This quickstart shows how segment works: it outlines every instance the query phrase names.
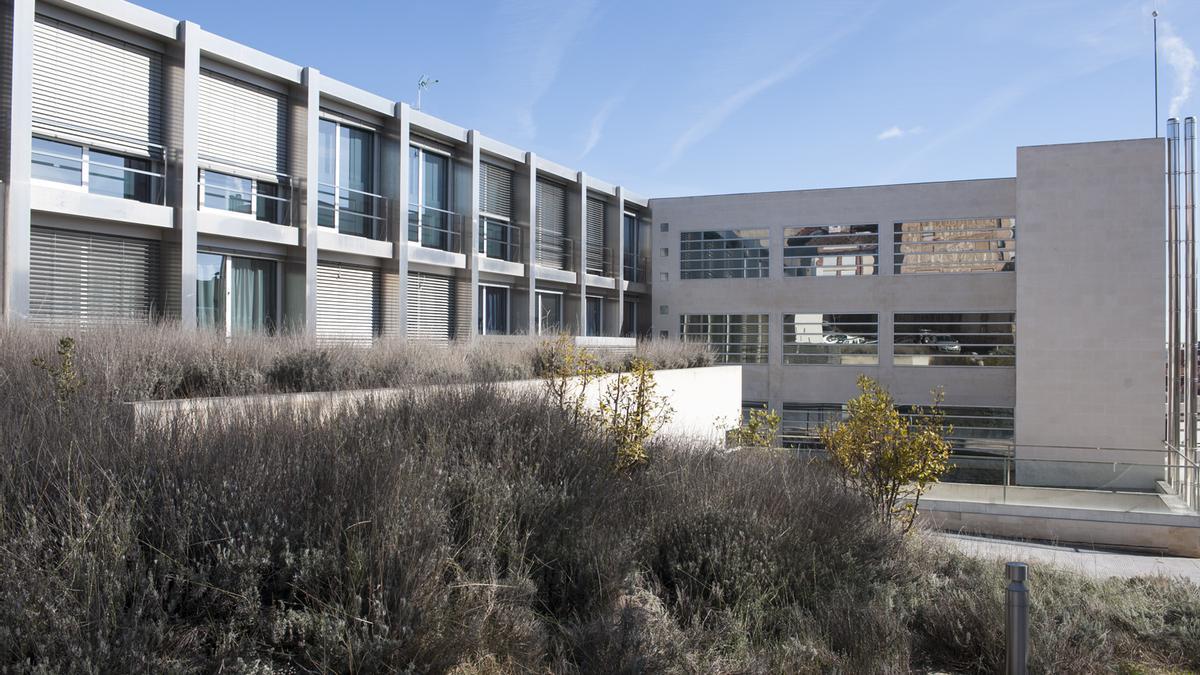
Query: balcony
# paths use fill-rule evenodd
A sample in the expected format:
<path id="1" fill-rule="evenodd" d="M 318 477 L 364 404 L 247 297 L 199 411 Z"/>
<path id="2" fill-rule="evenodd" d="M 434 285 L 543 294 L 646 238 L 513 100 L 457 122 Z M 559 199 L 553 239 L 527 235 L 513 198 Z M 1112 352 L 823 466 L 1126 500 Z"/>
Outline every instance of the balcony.
<path id="1" fill-rule="evenodd" d="M 484 218 L 480 221 L 478 251 L 489 258 L 511 262 L 521 262 L 522 258 L 521 250 L 521 229 L 506 222 Z"/>
<path id="2" fill-rule="evenodd" d="M 257 220 L 277 225 L 292 226 L 291 193 L 290 180 L 285 176 L 278 176 L 278 182 L 263 181 L 202 169 L 198 183 L 201 207 L 245 215 Z"/>
<path id="3" fill-rule="evenodd" d="M 84 144 L 69 143 L 36 136 L 32 138 L 31 175 L 33 179 L 56 183 L 68 188 L 92 194 L 131 200 L 154 205 L 163 205 L 165 196 L 163 166 L 164 149 L 158 145 L 149 148 L 149 157 L 136 157 L 103 150 Z"/>
<path id="4" fill-rule="evenodd" d="M 631 252 L 626 252 L 623 257 L 623 274 L 625 282 L 636 283 L 645 283 L 646 279 L 648 264 L 648 258 Z"/>
<path id="5" fill-rule="evenodd" d="M 427 206 L 409 209 L 408 238 L 410 242 L 415 242 L 424 247 L 455 253 L 462 253 L 462 236 L 465 220 L 463 215 L 450 211 Z"/>
<path id="6" fill-rule="evenodd" d="M 574 249 L 574 243 L 572 239 L 551 231 L 539 230 L 537 234 L 536 265 L 550 269 L 559 270 L 572 270 L 571 254 Z"/>
<path id="7" fill-rule="evenodd" d="M 388 200 L 381 195 L 344 187 L 339 187 L 326 183 L 318 183 L 318 225 L 330 228 L 341 234 L 360 237 L 387 242 L 390 238 L 387 223 L 387 212 Z"/>
<path id="8" fill-rule="evenodd" d="M 600 247 L 588 245 L 586 253 L 586 273 L 606 277 L 614 277 L 613 253 L 613 249 L 609 247 Z"/>

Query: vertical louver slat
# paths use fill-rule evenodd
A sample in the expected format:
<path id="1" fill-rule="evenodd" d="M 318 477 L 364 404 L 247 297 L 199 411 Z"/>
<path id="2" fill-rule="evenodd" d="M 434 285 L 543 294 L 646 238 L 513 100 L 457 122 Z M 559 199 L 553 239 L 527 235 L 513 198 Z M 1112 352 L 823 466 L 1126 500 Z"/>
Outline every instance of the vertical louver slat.
<path id="1" fill-rule="evenodd" d="M 36 322 L 51 323 L 90 324 L 133 321 L 141 323 L 153 317 L 161 296 L 160 269 L 160 242 L 154 241 L 35 227 L 31 229 L 30 272 L 30 319 Z"/>
<path id="2" fill-rule="evenodd" d="M 587 241 L 587 272 L 602 275 L 610 275 L 605 258 L 605 249 L 607 245 L 606 208 L 605 203 L 598 199 L 588 198 L 587 203 L 586 223 Z"/>
<path id="3" fill-rule="evenodd" d="M 554 269 L 567 269 L 570 250 L 566 236 L 567 229 L 566 218 L 567 209 L 565 189 L 556 184 L 538 180 L 536 213 L 537 227 L 537 264 Z"/>
<path id="4" fill-rule="evenodd" d="M 380 274 L 378 269 L 331 263 L 319 263 L 317 269 L 317 298 L 316 331 L 318 338 L 364 344 L 370 344 L 380 330 Z"/>
<path id="5" fill-rule="evenodd" d="M 35 126 L 46 130 L 71 132 L 99 141 L 109 141 L 145 150 L 162 144 L 163 67 L 161 54 L 39 15 L 34 26 L 32 82 L 32 112 Z"/>
<path id="6" fill-rule="evenodd" d="M 381 276 L 381 327 L 382 335 L 387 338 L 395 338 L 400 337 L 402 327 L 399 320 L 400 312 L 400 275 L 394 272 L 383 272 Z"/>
<path id="7" fill-rule="evenodd" d="M 412 339 L 448 341 L 456 337 L 454 332 L 457 314 L 455 304 L 456 295 L 453 291 L 454 278 L 424 273 L 410 272 L 407 285 L 407 336 Z"/>
<path id="8" fill-rule="evenodd" d="M 483 161 L 481 165 L 480 178 L 481 182 L 480 207 L 485 214 L 507 218 L 511 217 L 512 205 L 512 192 L 513 176 L 512 172 L 506 169 Z"/>
<path id="9" fill-rule="evenodd" d="M 199 117 L 199 154 L 202 158 L 272 174 L 286 173 L 287 153 L 287 101 L 284 95 L 207 70 L 202 70 L 200 80 Z"/>

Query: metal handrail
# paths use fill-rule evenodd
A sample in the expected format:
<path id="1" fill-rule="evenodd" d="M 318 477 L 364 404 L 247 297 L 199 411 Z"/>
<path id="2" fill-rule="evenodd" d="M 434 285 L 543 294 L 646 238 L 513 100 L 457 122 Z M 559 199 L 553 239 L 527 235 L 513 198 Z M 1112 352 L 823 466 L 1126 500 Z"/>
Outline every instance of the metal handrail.
<path id="1" fill-rule="evenodd" d="M 635 253 L 627 252 L 623 254 L 624 277 L 625 281 L 640 283 L 645 281 L 646 274 L 648 267 L 648 257 Z"/>
<path id="2" fill-rule="evenodd" d="M 572 262 L 574 247 L 574 240 L 566 236 L 557 233 L 538 229 L 536 237 L 536 263 L 543 266 L 562 265 L 556 269 L 568 270 L 572 269 Z M 558 251 L 552 251 L 550 247 L 558 247 Z M 554 260 L 557 256 L 561 256 L 561 260 Z"/>
<path id="3" fill-rule="evenodd" d="M 62 160 L 53 164 L 59 168 L 65 168 L 79 172 L 81 183 L 85 173 L 90 177 L 94 167 L 116 170 L 126 174 L 145 176 L 150 179 L 150 192 L 152 196 L 146 203 L 161 205 L 165 200 L 165 172 L 158 172 L 133 168 L 92 159 L 90 151 L 94 150 L 101 153 L 119 155 L 120 153 L 99 148 L 86 144 L 62 141 L 55 139 L 45 139 L 55 142 L 79 147 L 81 152 L 79 157 L 70 156 L 55 152 L 33 149 L 31 153 L 31 159 L 46 158 Z"/>
<path id="4" fill-rule="evenodd" d="M 463 215 L 449 210 L 441 209 L 434 207 L 424 206 L 422 207 L 410 207 L 409 216 L 408 239 L 426 248 L 432 248 L 456 253 L 461 252 L 461 241 L 463 226 L 465 219 Z M 437 225 L 428 223 L 426 217 L 427 213 L 437 214 L 445 217 L 445 226 L 441 227 Z"/>
<path id="5" fill-rule="evenodd" d="M 612 267 L 613 249 L 607 246 L 601 247 L 594 246 L 589 243 L 586 248 L 585 257 L 585 269 L 587 273 L 602 276 L 613 276 Z M 593 266 L 592 258 L 597 251 L 600 255 L 600 264 L 599 269 Z"/>
<path id="6" fill-rule="evenodd" d="M 354 236 L 362 236 L 371 239 L 385 241 L 389 239 L 387 216 L 388 199 L 382 195 L 323 182 L 318 182 L 318 212 L 324 211 L 332 216 L 334 229 L 339 233 Z M 343 214 L 368 221 L 370 226 L 370 234 L 343 231 Z M 356 210 L 342 204 L 348 201 L 350 195 L 358 195 L 366 198 L 366 203 L 374 206 L 365 211 Z M 332 201 L 321 202 L 322 197 L 331 197 Z"/>
<path id="7" fill-rule="evenodd" d="M 521 228 L 506 222 L 483 217 L 480 222 L 478 248 L 479 252 L 486 256 L 512 262 L 519 262 L 521 258 Z M 489 228 L 498 228 L 505 233 L 503 238 L 489 236 Z M 496 250 L 500 255 L 494 256 L 489 254 L 492 250 Z"/>

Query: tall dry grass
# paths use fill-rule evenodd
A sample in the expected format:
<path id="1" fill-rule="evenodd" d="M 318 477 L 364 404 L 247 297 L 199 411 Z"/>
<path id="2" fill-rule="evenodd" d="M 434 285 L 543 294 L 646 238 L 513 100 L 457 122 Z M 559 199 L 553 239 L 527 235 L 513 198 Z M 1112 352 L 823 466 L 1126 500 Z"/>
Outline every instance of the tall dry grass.
<path id="1" fill-rule="evenodd" d="M 218 426 L 131 430 L 123 401 L 145 381 L 124 370 L 139 353 L 165 359 L 181 345 L 173 335 L 148 331 L 102 342 L 81 336 L 78 356 L 86 383 L 60 408 L 46 373 L 31 364 L 33 356 L 54 357 L 51 334 L 0 340 L 0 463 L 0 670 L 12 672 L 269 672 L 596 673 L 903 672 L 911 669 L 993 673 L 1002 666 L 1002 567 L 953 554 L 920 537 L 907 539 L 878 525 L 867 503 L 842 489 L 819 464 L 770 453 L 733 453 L 659 442 L 646 469 L 627 477 L 612 472 L 612 443 L 535 396 L 500 395 L 487 384 L 377 405 L 363 404 L 318 421 L 231 412 Z M 1038 568 L 1033 571 L 1033 659 L 1036 672 L 1127 671 L 1136 667 L 1200 669 L 1200 588 L 1163 579 L 1098 581 Z M 271 364 L 275 358 L 197 339 L 192 355 L 229 348 L 221 363 Z"/>

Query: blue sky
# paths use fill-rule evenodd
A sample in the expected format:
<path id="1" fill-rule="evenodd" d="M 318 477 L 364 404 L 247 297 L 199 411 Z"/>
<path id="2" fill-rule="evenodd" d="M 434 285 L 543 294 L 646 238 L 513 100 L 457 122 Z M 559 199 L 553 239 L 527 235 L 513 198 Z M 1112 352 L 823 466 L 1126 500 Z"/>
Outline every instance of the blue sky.
<path id="1" fill-rule="evenodd" d="M 864 0 L 699 2 L 682 0 L 550 0 L 354 2 L 209 0 L 138 0 L 141 4 L 387 97 L 412 102 L 422 74 L 440 79 L 424 97 L 425 111 L 651 197 L 1009 176 L 1015 173 L 1015 146 L 1153 136 L 1153 56 L 1150 11 L 1159 11 L 1160 113 L 1200 114 L 1200 95 L 1191 92 L 1199 73 L 1194 49 L 1200 50 L 1200 3 L 1193 0 L 881 1 Z"/>

